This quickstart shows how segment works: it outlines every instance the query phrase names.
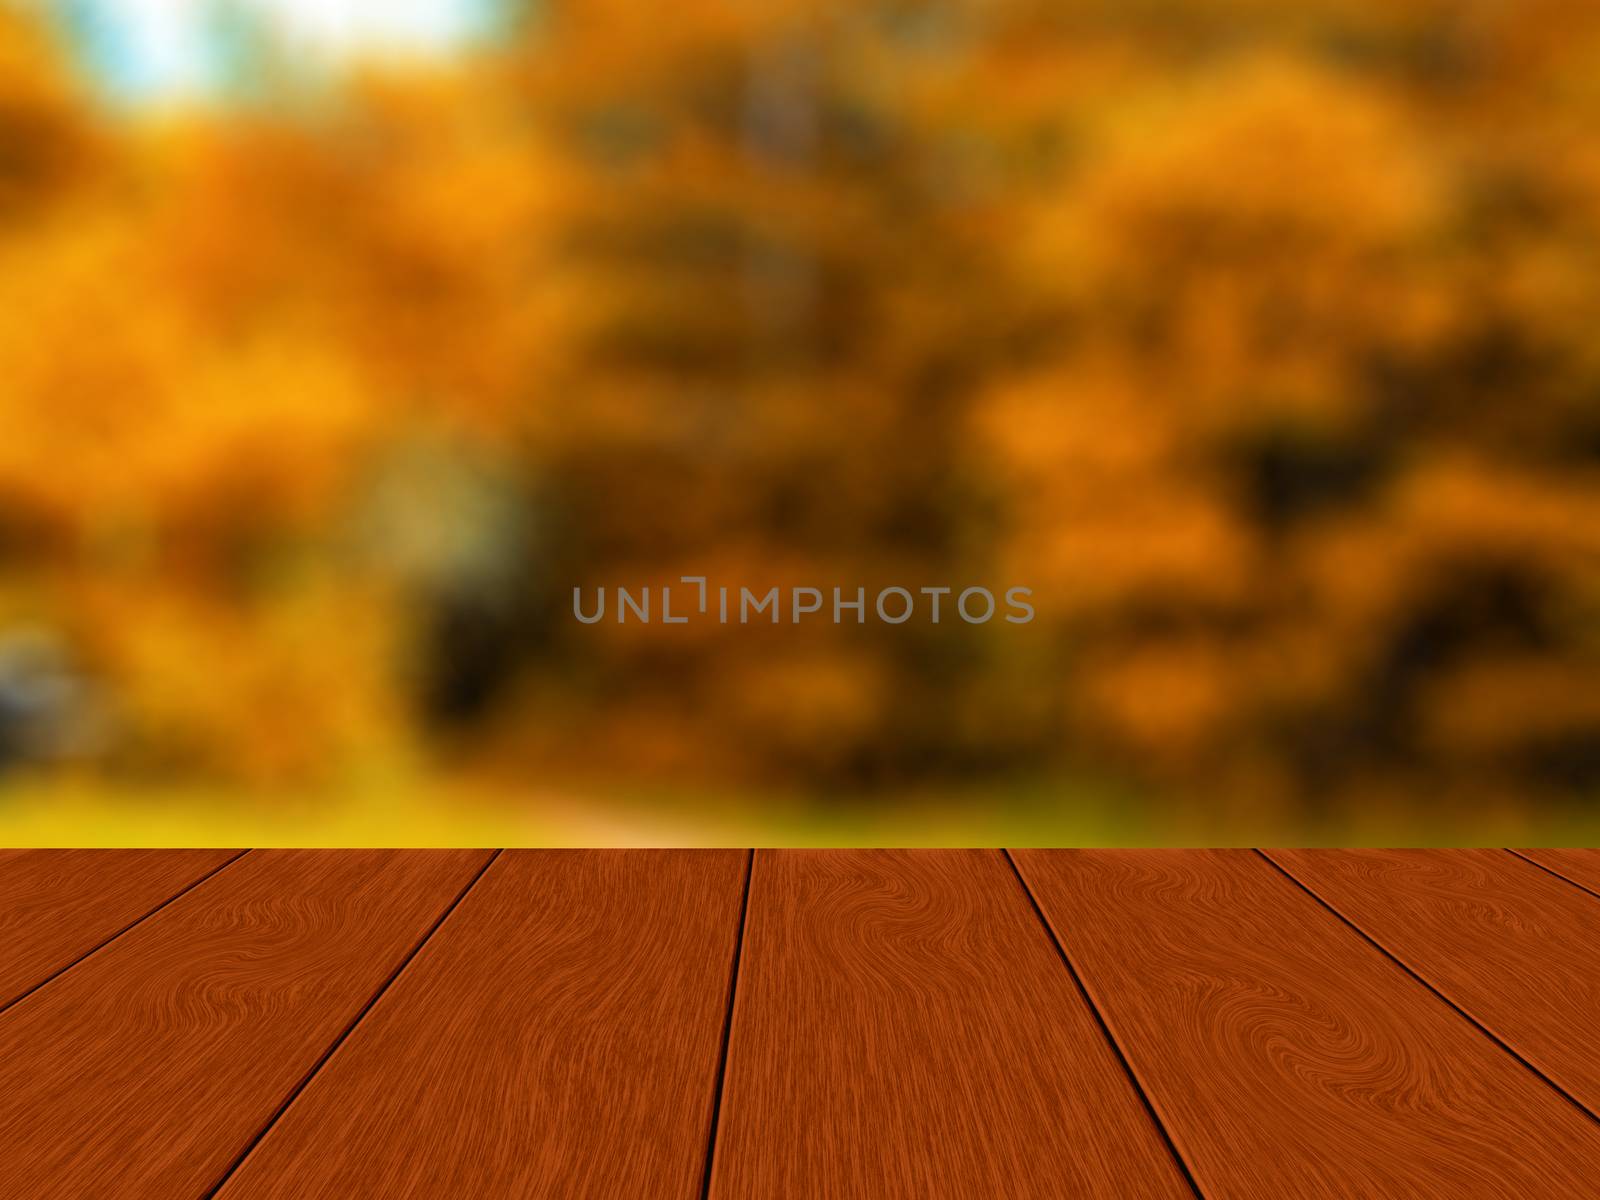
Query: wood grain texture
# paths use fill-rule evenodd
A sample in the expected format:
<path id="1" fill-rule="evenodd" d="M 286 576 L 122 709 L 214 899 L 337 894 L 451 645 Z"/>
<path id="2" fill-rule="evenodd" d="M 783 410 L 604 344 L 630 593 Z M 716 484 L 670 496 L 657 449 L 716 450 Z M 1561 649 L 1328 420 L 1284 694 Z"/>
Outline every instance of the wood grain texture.
<path id="1" fill-rule="evenodd" d="M 0 850 L 0 1009 L 88 953 L 239 853 L 235 851 L 199 850 Z"/>
<path id="2" fill-rule="evenodd" d="M 758 853 L 753 876 L 711 1193 L 717 1200 L 772 1200 L 779 1197 L 1191 1197 L 1184 1179 L 1003 856 L 995 851 L 783 851 Z"/>
<path id="3" fill-rule="evenodd" d="M 1600 894 L 1600 849 L 1520 849 L 1516 853 L 1562 876 L 1584 889 Z"/>
<path id="4" fill-rule="evenodd" d="M 183 1200 L 204 1195 L 480 869 L 488 855 L 473 851 L 256 851 L 214 876 L 0 1016 L 0 1196 L 20 1200 L 151 1198 Z"/>
<path id="5" fill-rule="evenodd" d="M 630 1197 L 689 1200 L 700 1192 L 748 855 L 745 851 L 510 851 L 502 857 L 224 1187 L 222 1200 L 382 1197 Z"/>
<path id="6" fill-rule="evenodd" d="M 1018 851 L 1017 861 L 1206 1196 L 1240 1197 L 1600 1197 L 1600 1127 L 1259 856 L 1249 851 Z"/>
<path id="7" fill-rule="evenodd" d="M 1600 943 L 1600 900 L 1502 850 L 1321 850 L 1269 852 L 1272 859 L 1593 1113 L 1600 1113 L 1600 972 L 1595 965 Z"/>

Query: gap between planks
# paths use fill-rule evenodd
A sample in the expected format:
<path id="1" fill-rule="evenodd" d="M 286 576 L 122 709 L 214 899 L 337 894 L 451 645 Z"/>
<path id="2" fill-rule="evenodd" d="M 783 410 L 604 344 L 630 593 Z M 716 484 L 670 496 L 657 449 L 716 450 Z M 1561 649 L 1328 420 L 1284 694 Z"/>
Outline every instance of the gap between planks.
<path id="1" fill-rule="evenodd" d="M 1194 1194 L 1204 1200 L 1204 1195 L 1187 1161 L 1120 1043 L 1113 1033 L 1099 1005 L 1090 993 L 1083 978 L 1053 926 L 1040 906 L 1034 893 L 1009 849 L 1002 848 L 1001 852 L 1022 890 L 1035 917 L 1041 925 L 1104 1038 L 1110 1047 L 1147 1115 L 1157 1131 L 1185 1181 Z"/>
<path id="2" fill-rule="evenodd" d="M 1600 1117 L 1517 1050 L 1395 953 L 1265 851 L 1257 847 L 1254 852 L 1298 888 L 1343 923 L 1388 960 L 1447 1006 L 1476 1030 L 1550 1088 L 1591 1121 L 1600 1124 Z M 1574 884 L 1586 892 L 1590 890 Z"/>
<path id="3" fill-rule="evenodd" d="M 0 1016 L 90 958 L 171 905 L 243 858 L 251 851 L 247 848 L 238 852 L 220 864 L 210 869 L 135 919 L 114 932 L 89 949 L 0 1006 Z"/>
<path id="4" fill-rule="evenodd" d="M 496 849 L 370 997 L 356 1015 L 331 1043 L 221 1174 L 213 1186 L 203 1193 L 203 1200 L 213 1200 L 302 1093 L 414 960 L 503 853 L 503 849 Z"/>
<path id="5" fill-rule="evenodd" d="M 712 1109 L 700 1192 L 701 1200 L 707 1200 L 711 1192 L 716 1146 L 726 1079 L 726 1072 L 733 1028 L 738 979 L 743 950 L 756 853 L 752 847 L 748 852 L 744 885 L 731 965 L 728 992 L 714 1088 Z"/>
<path id="6" fill-rule="evenodd" d="M 1506 848 L 1506 852 L 1580 890 L 1595 898 L 1600 900 L 1600 892 L 1538 860 L 1511 848 Z"/>

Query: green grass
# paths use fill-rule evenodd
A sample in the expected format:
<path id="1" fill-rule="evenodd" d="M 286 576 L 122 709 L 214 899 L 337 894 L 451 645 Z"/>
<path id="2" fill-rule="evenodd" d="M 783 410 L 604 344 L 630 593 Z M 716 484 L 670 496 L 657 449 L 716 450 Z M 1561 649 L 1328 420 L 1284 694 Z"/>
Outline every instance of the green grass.
<path id="1" fill-rule="evenodd" d="M 0 846 L 635 846 L 822 846 L 1569 845 L 1600 843 L 1600 815 L 1591 808 L 1534 809 L 1514 805 L 1450 804 L 1436 797 L 1409 807 L 1391 804 L 1322 814 L 1254 811 L 1224 804 L 1180 804 L 1114 786 L 1077 781 L 1014 781 L 993 786 L 884 796 L 574 786 L 516 789 L 398 776 L 319 791 L 254 791 L 222 787 L 142 786 L 63 780 L 14 781 L 0 788 Z"/>

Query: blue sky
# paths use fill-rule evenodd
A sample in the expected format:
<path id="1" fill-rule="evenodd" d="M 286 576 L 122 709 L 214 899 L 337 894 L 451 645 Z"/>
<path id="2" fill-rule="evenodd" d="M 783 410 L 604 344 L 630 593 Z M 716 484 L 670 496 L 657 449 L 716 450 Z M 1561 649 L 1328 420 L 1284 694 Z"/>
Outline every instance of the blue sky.
<path id="1" fill-rule="evenodd" d="M 35 0 L 65 22 L 99 78 L 113 94 L 136 103 L 203 96 L 227 83 L 227 32 L 248 28 L 264 30 L 297 61 L 333 63 L 355 56 L 412 55 L 445 51 L 487 28 L 492 0 Z"/>

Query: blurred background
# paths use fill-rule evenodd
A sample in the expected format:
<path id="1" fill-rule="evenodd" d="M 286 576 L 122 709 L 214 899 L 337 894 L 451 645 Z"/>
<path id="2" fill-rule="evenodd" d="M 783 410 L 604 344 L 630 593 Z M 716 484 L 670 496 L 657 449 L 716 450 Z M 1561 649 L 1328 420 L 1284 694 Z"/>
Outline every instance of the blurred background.
<path id="1" fill-rule="evenodd" d="M 680 0 L 669 10 L 631 0 L 0 0 L 0 842 L 33 843 L 1133 843 L 1594 841 L 1600 826 L 1600 11 L 1591 0 Z M 1033 624 L 578 625 L 571 589 L 666 583 L 688 573 L 739 586 L 1032 586 Z"/>

